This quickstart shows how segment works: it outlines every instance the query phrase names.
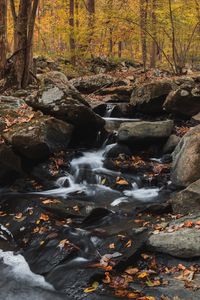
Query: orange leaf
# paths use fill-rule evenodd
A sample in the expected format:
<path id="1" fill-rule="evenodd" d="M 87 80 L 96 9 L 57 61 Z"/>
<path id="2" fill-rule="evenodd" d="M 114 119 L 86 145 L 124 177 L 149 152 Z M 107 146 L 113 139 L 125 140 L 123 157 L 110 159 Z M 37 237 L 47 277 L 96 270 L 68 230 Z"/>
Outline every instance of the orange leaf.
<path id="1" fill-rule="evenodd" d="M 47 221 L 49 220 L 49 216 L 45 214 L 41 213 L 40 218 L 40 220 Z"/>

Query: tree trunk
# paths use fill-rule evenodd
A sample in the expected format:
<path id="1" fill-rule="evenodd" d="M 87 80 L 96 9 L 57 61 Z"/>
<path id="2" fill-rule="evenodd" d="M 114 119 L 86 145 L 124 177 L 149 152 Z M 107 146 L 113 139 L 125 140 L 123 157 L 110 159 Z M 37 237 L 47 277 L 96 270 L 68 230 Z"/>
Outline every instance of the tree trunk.
<path id="1" fill-rule="evenodd" d="M 91 45 L 93 39 L 95 23 L 95 0 L 87 0 L 88 19 L 88 47 L 92 48 Z"/>
<path id="2" fill-rule="evenodd" d="M 172 4 L 171 0 L 167 0 L 169 1 L 169 6 L 170 20 L 171 24 L 172 40 L 172 56 L 173 60 L 174 68 L 175 73 L 179 73 L 176 57 L 176 44 L 175 31 L 174 20 L 172 8 Z"/>
<path id="3" fill-rule="evenodd" d="M 140 20 L 141 34 L 141 38 L 142 54 L 142 58 L 144 67 L 144 71 L 146 72 L 147 60 L 147 36 L 146 32 L 147 28 L 147 18 L 148 4 L 148 0 L 140 0 Z"/>
<path id="4" fill-rule="evenodd" d="M 75 66 L 76 60 L 76 52 L 75 35 L 75 13 L 74 0 L 70 0 L 69 15 L 70 34 L 70 36 L 69 40 L 70 46 L 71 60 L 72 64 L 74 64 Z"/>
<path id="5" fill-rule="evenodd" d="M 6 41 L 7 23 L 7 0 L 0 0 L 0 79 L 3 77 L 5 69 L 6 63 Z"/>
<path id="6" fill-rule="evenodd" d="M 150 65 L 151 68 L 155 68 L 156 66 L 157 47 L 156 42 L 155 42 L 157 39 L 157 29 L 156 31 L 157 23 L 156 12 L 157 4 L 157 0 L 152 0 L 152 21 L 152 34 L 154 39 L 152 40 L 151 47 Z"/>
<path id="7" fill-rule="evenodd" d="M 25 0 L 20 0 L 18 14 L 17 16 L 16 11 L 14 0 L 10 0 L 14 24 L 14 55 L 13 53 L 14 61 L 14 70 L 15 74 L 14 75 L 19 89 L 20 88 L 24 88 L 28 85 L 29 81 L 30 68 L 32 64 L 32 48 L 34 28 L 37 9 L 39 0 L 29 0 L 23 1 Z"/>

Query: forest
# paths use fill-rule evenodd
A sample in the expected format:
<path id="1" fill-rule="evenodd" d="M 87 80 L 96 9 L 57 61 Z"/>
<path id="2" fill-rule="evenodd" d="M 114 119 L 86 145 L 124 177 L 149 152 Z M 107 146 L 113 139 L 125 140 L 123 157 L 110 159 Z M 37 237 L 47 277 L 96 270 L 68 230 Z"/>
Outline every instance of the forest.
<path id="1" fill-rule="evenodd" d="M 200 41 L 200 0 L 0 0 L 0 273 L 0 300 L 113 300 L 124 299 L 147 300 L 200 300 Z"/>

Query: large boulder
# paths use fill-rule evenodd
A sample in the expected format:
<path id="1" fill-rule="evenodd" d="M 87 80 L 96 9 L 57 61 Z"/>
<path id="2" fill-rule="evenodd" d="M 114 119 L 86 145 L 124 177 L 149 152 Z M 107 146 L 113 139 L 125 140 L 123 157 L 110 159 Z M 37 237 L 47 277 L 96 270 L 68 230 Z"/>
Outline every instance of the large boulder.
<path id="1" fill-rule="evenodd" d="M 147 83 L 141 86 L 137 86 L 134 88 L 132 93 L 130 102 L 137 111 L 148 114 L 153 114 L 162 113 L 163 111 L 163 104 L 166 99 L 167 95 L 172 91 L 173 87 L 173 86 L 172 82 L 168 80 L 169 81 L 156 81 L 149 83 Z"/>
<path id="2" fill-rule="evenodd" d="M 199 228 L 195 228 L 195 223 L 200 221 L 200 216 L 200 215 L 182 218 L 177 221 L 169 223 L 169 224 L 164 230 L 159 232 L 155 231 L 149 238 L 148 245 L 155 251 L 168 254 L 176 257 L 183 258 L 191 258 L 200 256 L 200 232 Z M 188 228 L 187 225 L 189 223 L 192 228 Z"/>
<path id="3" fill-rule="evenodd" d="M 167 121 L 163 121 L 151 122 L 145 121 L 129 122 L 121 124 L 120 129 L 119 127 L 118 138 L 119 142 L 127 144 L 131 144 L 135 142 L 146 142 L 144 143 L 154 142 L 167 139 L 170 135 L 173 129 L 174 124 L 172 120 L 165 120 Z"/>
<path id="4" fill-rule="evenodd" d="M 190 117 L 200 112 L 200 84 L 194 83 L 190 82 L 192 83 L 184 84 L 181 86 L 176 90 L 171 92 L 166 99 L 163 106 L 166 111 L 171 113 L 184 115 L 185 116 Z"/>
<path id="5" fill-rule="evenodd" d="M 192 183 L 200 178 L 200 167 L 199 169 L 200 163 L 200 125 L 198 125 L 189 130 L 187 134 L 183 137 L 175 149 L 173 153 L 173 161 L 171 175 L 171 179 L 173 184 L 177 186 L 186 187 Z"/>
<path id="6" fill-rule="evenodd" d="M 73 131 L 73 126 L 55 118 L 47 116 L 42 116 L 38 113 L 33 119 L 28 122 L 16 124 L 10 127 L 8 131 L 7 131 L 2 134 L 7 143 L 11 145 L 18 153 L 24 157 L 29 159 L 38 161 L 47 158 L 50 154 L 61 150 L 65 150 L 71 140 L 71 136 Z"/>
<path id="7" fill-rule="evenodd" d="M 171 200 L 172 206 L 174 213 L 186 214 L 190 213 L 194 213 L 200 210 L 200 179 L 190 185 L 185 189 L 179 192 L 172 196 Z"/>
<path id="8" fill-rule="evenodd" d="M 104 125 L 104 120 L 93 112 L 88 103 L 83 99 L 81 95 L 69 82 L 66 77 L 60 75 L 60 72 L 51 72 L 45 80 L 44 85 L 37 93 L 31 96 L 27 99 L 27 103 L 35 109 L 39 110 L 46 114 L 49 114 L 57 118 L 65 121 L 72 124 L 77 128 L 85 129 L 89 128 L 95 131 L 100 130 Z"/>
<path id="9" fill-rule="evenodd" d="M 126 83 L 122 80 L 117 80 L 113 77 L 109 75 L 103 74 L 97 74 L 99 75 L 86 76 L 77 78 L 70 80 L 70 82 L 78 91 L 82 93 L 89 94 L 97 91 L 103 88 L 105 88 L 109 87 L 113 85 L 117 86 L 122 85 L 123 85 Z"/>
<path id="10" fill-rule="evenodd" d="M 4 184 L 11 181 L 11 180 L 15 178 L 15 176 L 19 175 L 23 173 L 21 165 L 21 160 L 13 151 L 11 147 L 3 143 L 4 144 L 0 144 L 0 185 Z"/>

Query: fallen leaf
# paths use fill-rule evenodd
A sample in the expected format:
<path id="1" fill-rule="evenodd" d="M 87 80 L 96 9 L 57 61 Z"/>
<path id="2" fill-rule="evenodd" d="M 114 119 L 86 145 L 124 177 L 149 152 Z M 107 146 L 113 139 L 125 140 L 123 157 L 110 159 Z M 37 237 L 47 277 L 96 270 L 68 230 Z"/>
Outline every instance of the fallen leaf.
<path id="1" fill-rule="evenodd" d="M 99 284 L 98 282 L 94 282 L 91 287 L 89 287 L 85 289 L 84 290 L 85 293 L 89 293 L 93 292 L 98 288 Z"/>
<path id="2" fill-rule="evenodd" d="M 49 220 L 49 216 L 45 214 L 41 213 L 40 218 L 39 219 L 43 221 L 48 221 Z"/>
<path id="3" fill-rule="evenodd" d="M 133 275 L 139 272 L 139 269 L 137 268 L 130 268 L 125 271 L 125 272 L 130 275 Z"/>

